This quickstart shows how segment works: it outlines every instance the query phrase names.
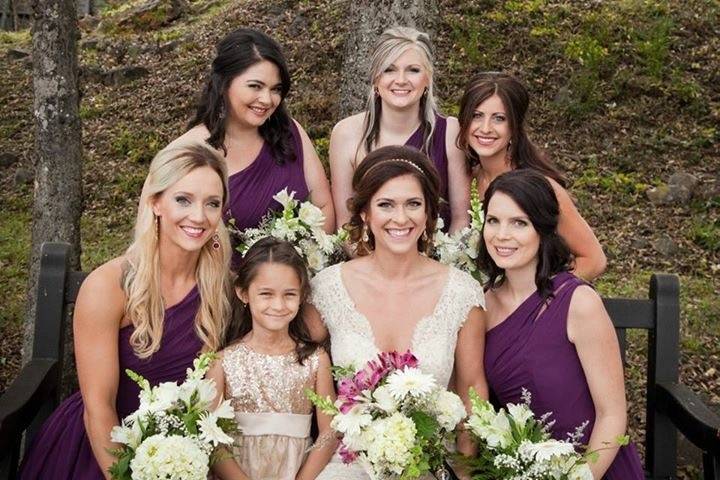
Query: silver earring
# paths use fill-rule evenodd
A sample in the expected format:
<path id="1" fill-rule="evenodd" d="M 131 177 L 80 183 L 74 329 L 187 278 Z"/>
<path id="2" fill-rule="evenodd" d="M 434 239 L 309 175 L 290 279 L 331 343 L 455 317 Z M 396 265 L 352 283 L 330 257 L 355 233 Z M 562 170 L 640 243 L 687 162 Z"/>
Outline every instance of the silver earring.
<path id="1" fill-rule="evenodd" d="M 363 241 L 361 242 L 368 243 L 369 241 L 369 236 L 367 223 L 363 225 L 361 240 Z"/>

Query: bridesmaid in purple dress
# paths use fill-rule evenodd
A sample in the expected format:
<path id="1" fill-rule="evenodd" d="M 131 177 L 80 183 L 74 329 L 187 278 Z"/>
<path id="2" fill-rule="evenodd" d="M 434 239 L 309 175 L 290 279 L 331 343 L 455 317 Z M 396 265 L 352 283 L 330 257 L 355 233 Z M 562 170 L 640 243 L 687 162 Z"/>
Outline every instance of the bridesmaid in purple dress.
<path id="1" fill-rule="evenodd" d="M 599 460 L 590 465 L 595 479 L 618 480 L 642 480 L 645 476 L 634 444 L 618 448 L 616 438 L 626 431 L 626 405 L 623 373 L 618 343 L 612 324 L 597 293 L 589 286 L 570 273 L 571 257 L 567 246 L 557 232 L 559 208 L 552 186 L 542 174 L 530 169 L 521 169 L 500 175 L 489 185 L 484 198 L 485 222 L 479 262 L 489 275 L 487 295 L 488 317 L 484 361 L 488 384 L 502 405 L 522 402 L 523 388 L 532 394 L 531 408 L 537 416 L 552 412 L 552 437 L 563 440 L 578 427 L 586 423 L 581 441 L 592 450 L 599 450 Z"/>
<path id="2" fill-rule="evenodd" d="M 268 210 L 281 207 L 272 197 L 284 188 L 295 192 L 295 198 L 301 201 L 309 200 L 325 213 L 325 229 L 329 234 L 335 230 L 335 219 L 329 185 L 322 165 L 308 136 L 300 125 L 288 115 L 284 101 L 291 88 L 290 75 L 280 46 L 270 37 L 258 31 L 241 28 L 230 33 L 220 41 L 207 83 L 194 118 L 190 122 L 188 131 L 178 139 L 206 142 L 224 156 L 229 173 L 230 197 L 224 220 L 234 219 L 235 226 L 240 229 L 257 226 Z M 237 264 L 237 255 L 232 263 Z"/>
<path id="3" fill-rule="evenodd" d="M 468 224 L 470 175 L 466 167 L 465 154 L 454 144 L 460 129 L 458 121 L 455 117 L 443 117 L 438 114 L 433 89 L 433 73 L 432 46 L 428 35 L 411 28 L 395 27 L 384 31 L 372 53 L 367 103 L 365 111 L 343 119 L 334 128 L 331 135 L 329 153 L 333 199 L 338 225 L 343 225 L 349 221 L 351 216 L 346 203 L 352 195 L 352 182 L 353 172 L 368 153 L 383 146 L 396 145 L 412 146 L 422 151 L 434 162 L 440 176 L 441 215 L 445 230 L 456 231 Z"/>
<path id="4" fill-rule="evenodd" d="M 221 348 L 228 312 L 230 242 L 221 218 L 227 195 L 225 163 L 213 151 L 198 144 L 163 149 L 153 160 L 141 194 L 134 241 L 123 256 L 112 260 L 93 271 L 82 284 L 76 303 L 73 322 L 75 349 L 80 390 L 62 403 L 38 433 L 23 460 L 20 477 L 25 480 L 99 480 L 110 477 L 108 469 L 115 460 L 108 450 L 120 447 L 109 438 L 112 427 L 139 406 L 139 388 L 123 372 L 129 368 L 144 376 L 152 383 L 184 380 L 186 370 L 201 350 L 216 350 Z"/>

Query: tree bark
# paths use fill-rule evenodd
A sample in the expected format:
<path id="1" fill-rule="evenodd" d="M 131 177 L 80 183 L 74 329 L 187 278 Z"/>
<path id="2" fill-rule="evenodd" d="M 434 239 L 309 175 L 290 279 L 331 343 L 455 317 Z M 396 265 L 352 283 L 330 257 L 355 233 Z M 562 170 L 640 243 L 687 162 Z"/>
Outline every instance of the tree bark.
<path id="1" fill-rule="evenodd" d="M 34 20 L 32 30 L 32 43 L 35 131 L 35 173 L 31 257 L 24 350 L 24 362 L 32 356 L 40 247 L 44 241 L 60 241 L 70 243 L 72 247 L 71 267 L 79 270 L 80 248 L 80 217 L 82 209 L 82 161 L 80 121 L 78 113 L 79 107 L 77 45 L 78 34 L 75 0 L 34 0 L 32 4 Z M 65 361 L 61 391 L 64 395 L 76 385 L 70 324 L 66 336 Z"/>
<path id="2" fill-rule="evenodd" d="M 369 78 L 370 55 L 378 37 L 385 29 L 395 26 L 404 26 L 413 27 L 431 34 L 433 29 L 433 19 L 437 17 L 437 8 L 435 0 L 352 0 L 350 4 L 348 19 L 352 22 L 345 40 L 342 73 L 340 108 L 341 118 L 364 110 L 368 90 Z"/>

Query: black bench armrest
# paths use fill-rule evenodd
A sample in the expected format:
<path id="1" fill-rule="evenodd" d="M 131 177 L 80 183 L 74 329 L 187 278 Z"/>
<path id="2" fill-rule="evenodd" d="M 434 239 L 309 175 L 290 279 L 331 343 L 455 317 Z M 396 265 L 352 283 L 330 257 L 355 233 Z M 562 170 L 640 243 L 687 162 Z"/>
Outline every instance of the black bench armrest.
<path id="1" fill-rule="evenodd" d="M 21 434 L 29 426 L 44 403 L 53 396 L 53 391 L 57 389 L 57 383 L 59 363 L 56 359 L 33 359 L 23 367 L 19 374 L 0 399 L 0 451 L 9 451 L 12 445 L 18 442 Z"/>
<path id="2" fill-rule="evenodd" d="M 720 456 L 720 417 L 709 409 L 702 401 L 699 396 L 686 386 L 680 383 L 659 382 L 657 386 L 657 392 L 658 408 L 666 414 L 681 433 L 696 446 L 708 453 Z"/>

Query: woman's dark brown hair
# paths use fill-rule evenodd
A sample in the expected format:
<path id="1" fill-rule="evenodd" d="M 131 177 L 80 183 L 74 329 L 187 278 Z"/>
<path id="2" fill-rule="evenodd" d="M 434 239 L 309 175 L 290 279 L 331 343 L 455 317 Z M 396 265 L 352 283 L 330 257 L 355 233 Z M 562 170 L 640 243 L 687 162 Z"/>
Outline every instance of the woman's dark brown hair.
<path id="1" fill-rule="evenodd" d="M 428 240 L 422 238 L 418 239 L 418 251 L 427 252 L 431 245 L 431 239 L 434 232 L 439 212 L 439 176 L 434 165 L 425 154 L 414 148 L 402 146 L 386 146 L 373 151 L 366 156 L 354 173 L 352 183 L 354 194 L 347 202 L 348 208 L 351 213 L 351 219 L 343 226 L 349 233 L 350 241 L 358 245 L 357 250 L 358 255 L 366 255 L 375 248 L 373 232 L 368 232 L 369 241 L 365 244 L 361 240 L 364 224 L 361 214 L 368 211 L 370 201 L 375 194 L 385 183 L 394 178 L 406 175 L 410 175 L 417 179 L 421 186 L 425 200 L 427 220 L 426 229 Z"/>
<path id="2" fill-rule="evenodd" d="M 508 148 L 513 169 L 531 168 L 538 171 L 556 181 L 565 188 L 566 184 L 563 174 L 547 159 L 545 154 L 533 144 L 525 131 L 524 121 L 529 105 L 529 95 L 527 90 L 519 80 L 508 74 L 497 72 L 484 72 L 474 77 L 467 85 L 460 103 L 460 111 L 459 116 L 460 130 L 457 140 L 457 146 L 465 152 L 469 170 L 479 164 L 479 158 L 475 151 L 468 145 L 468 138 L 475 109 L 483 102 L 494 95 L 498 95 L 504 105 L 508 118 L 511 134 L 511 143 Z"/>
<path id="3" fill-rule="evenodd" d="M 250 285 L 255 278 L 259 269 L 263 264 L 272 263 L 287 265 L 294 270 L 300 281 L 300 296 L 301 306 L 296 316 L 291 321 L 288 327 L 289 335 L 296 344 L 297 361 L 302 365 L 305 359 L 320 346 L 312 340 L 303 317 L 303 310 L 302 306 L 309 295 L 310 291 L 309 279 L 306 266 L 302 258 L 291 243 L 272 237 L 266 237 L 253 244 L 242 258 L 234 284 L 235 289 L 247 291 Z M 250 307 L 241 305 L 239 300 L 234 307 L 239 323 L 235 338 L 242 338 L 253 329 Z"/>
<path id="4" fill-rule="evenodd" d="M 540 237 L 538 253 L 538 262 L 535 277 L 536 287 L 544 299 L 552 295 L 552 277 L 560 272 L 570 270 L 573 259 L 571 252 L 557 230 L 559 215 L 559 205 L 553 189 L 546 177 L 540 173 L 531 169 L 519 169 L 502 174 L 492 181 L 486 191 L 483 202 L 483 211 L 487 224 L 488 206 L 492 197 L 499 192 L 508 195 L 528 217 Z M 492 288 L 500 286 L 505 281 L 505 272 L 493 260 L 483 239 L 480 243 L 480 247 L 477 261 L 479 268 L 488 274 L 487 287 Z"/>
<path id="5" fill-rule="evenodd" d="M 225 140 L 229 103 L 227 92 L 233 79 L 255 64 L 264 61 L 269 61 L 277 67 L 281 82 L 281 101 L 273 113 L 259 128 L 260 135 L 267 143 L 277 163 L 282 164 L 296 160 L 296 154 L 292 139 L 291 124 L 292 120 L 286 109 L 285 100 L 291 88 L 291 77 L 281 48 L 271 37 L 259 31 L 245 28 L 240 28 L 226 35 L 217 45 L 217 50 L 206 85 L 198 104 L 195 116 L 188 124 L 188 129 L 203 124 L 210 133 L 210 137 L 206 139 L 207 143 L 217 149 L 221 149 L 226 155 Z"/>

